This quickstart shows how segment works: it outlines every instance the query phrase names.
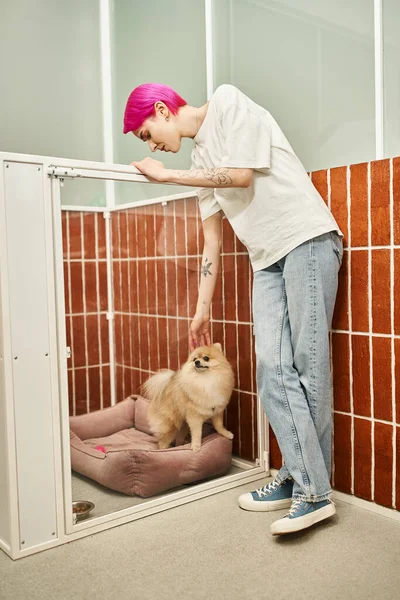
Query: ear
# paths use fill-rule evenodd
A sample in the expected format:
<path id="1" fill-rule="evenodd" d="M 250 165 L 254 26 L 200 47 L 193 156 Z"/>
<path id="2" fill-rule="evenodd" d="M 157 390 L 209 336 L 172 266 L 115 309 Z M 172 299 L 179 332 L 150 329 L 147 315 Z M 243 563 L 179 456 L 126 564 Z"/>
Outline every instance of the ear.
<path id="1" fill-rule="evenodd" d="M 170 112 L 168 108 L 165 103 L 161 101 L 157 101 L 154 105 L 154 109 L 157 115 L 159 114 L 164 118 L 169 118 L 170 114 Z"/>
<path id="2" fill-rule="evenodd" d="M 220 343 L 214 343 L 213 346 L 217 348 L 222 354 L 223 352 L 222 347 Z"/>

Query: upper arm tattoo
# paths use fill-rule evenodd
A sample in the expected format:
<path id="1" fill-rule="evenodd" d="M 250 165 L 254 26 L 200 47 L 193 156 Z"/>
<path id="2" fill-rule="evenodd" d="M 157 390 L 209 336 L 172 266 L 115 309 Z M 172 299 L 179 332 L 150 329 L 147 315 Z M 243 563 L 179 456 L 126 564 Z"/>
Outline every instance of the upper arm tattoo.
<path id="1" fill-rule="evenodd" d="M 229 168 L 224 167 L 222 168 L 202 169 L 198 170 L 182 171 L 178 171 L 179 177 L 185 177 L 194 178 L 199 175 L 203 175 L 207 179 L 211 181 L 217 185 L 228 185 L 234 183 L 229 173 Z"/>

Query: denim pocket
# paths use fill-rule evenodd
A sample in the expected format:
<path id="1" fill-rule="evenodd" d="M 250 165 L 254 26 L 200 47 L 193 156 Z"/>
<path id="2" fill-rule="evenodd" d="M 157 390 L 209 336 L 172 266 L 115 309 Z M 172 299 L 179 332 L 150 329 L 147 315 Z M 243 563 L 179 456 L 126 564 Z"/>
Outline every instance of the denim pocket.
<path id="1" fill-rule="evenodd" d="M 343 244 L 342 237 L 335 231 L 331 231 L 330 234 L 333 250 L 336 255 L 339 262 L 340 267 L 341 266 L 343 258 Z"/>

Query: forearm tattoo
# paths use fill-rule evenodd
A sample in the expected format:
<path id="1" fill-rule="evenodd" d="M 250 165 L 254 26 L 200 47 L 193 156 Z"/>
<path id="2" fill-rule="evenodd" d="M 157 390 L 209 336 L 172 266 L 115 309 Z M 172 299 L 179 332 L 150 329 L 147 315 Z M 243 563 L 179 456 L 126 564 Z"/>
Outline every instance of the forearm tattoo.
<path id="1" fill-rule="evenodd" d="M 185 171 L 178 171 L 178 176 L 183 178 L 184 177 L 195 178 L 198 176 L 203 176 L 217 185 L 228 185 L 233 183 L 233 181 L 229 174 L 229 168 L 215 168 L 211 169 L 205 169 Z"/>
<path id="2" fill-rule="evenodd" d="M 209 275 L 213 275 L 212 274 L 209 269 L 211 267 L 212 263 L 207 261 L 209 260 L 206 257 L 205 260 L 204 265 L 202 265 L 202 274 L 206 277 L 209 273 Z"/>

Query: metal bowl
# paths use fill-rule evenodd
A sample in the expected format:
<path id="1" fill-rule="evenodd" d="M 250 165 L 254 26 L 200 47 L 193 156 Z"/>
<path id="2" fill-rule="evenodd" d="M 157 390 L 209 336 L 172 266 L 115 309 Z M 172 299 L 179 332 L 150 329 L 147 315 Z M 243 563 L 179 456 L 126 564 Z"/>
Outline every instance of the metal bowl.
<path id="1" fill-rule="evenodd" d="M 85 519 L 89 516 L 90 511 L 94 509 L 95 507 L 94 503 L 87 501 L 74 501 L 72 502 L 74 522 Z"/>

